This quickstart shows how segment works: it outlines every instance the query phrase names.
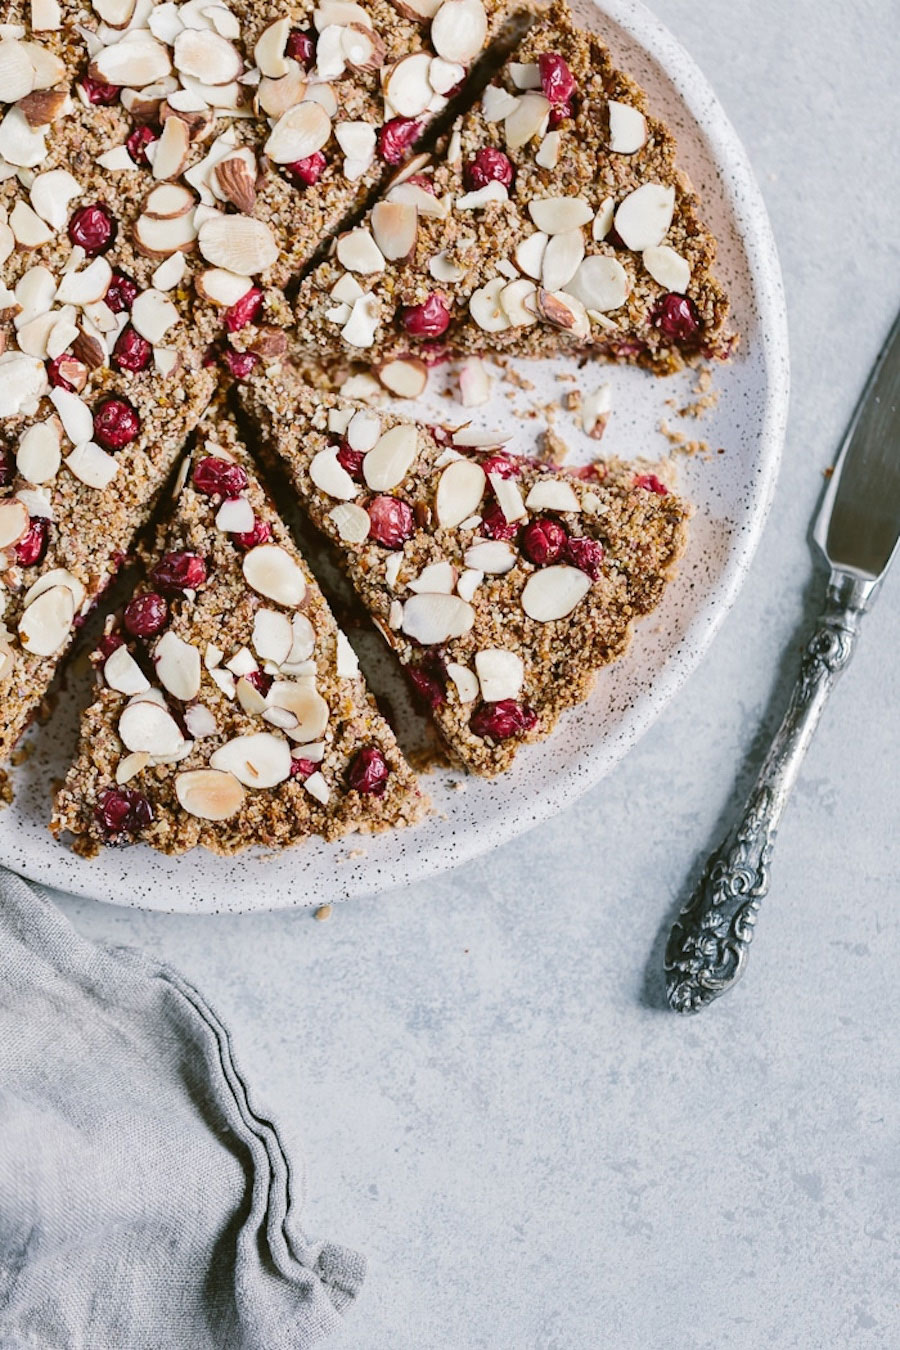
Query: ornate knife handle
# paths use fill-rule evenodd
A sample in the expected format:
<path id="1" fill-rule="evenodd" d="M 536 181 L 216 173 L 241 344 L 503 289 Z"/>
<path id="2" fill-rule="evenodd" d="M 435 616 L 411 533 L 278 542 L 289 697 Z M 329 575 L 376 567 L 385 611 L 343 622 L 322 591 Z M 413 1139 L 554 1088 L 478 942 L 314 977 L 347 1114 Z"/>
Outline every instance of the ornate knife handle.
<path id="1" fill-rule="evenodd" d="M 769 889 L 769 867 L 779 822 L 828 697 L 853 652 L 862 616 L 876 586 L 836 572 L 829 583 L 825 610 L 805 648 L 801 668 L 785 714 L 740 817 L 719 848 L 710 856 L 698 885 L 673 926 L 664 954 L 669 1007 L 680 1013 L 695 1013 L 727 991 L 744 972 L 761 901 Z"/>

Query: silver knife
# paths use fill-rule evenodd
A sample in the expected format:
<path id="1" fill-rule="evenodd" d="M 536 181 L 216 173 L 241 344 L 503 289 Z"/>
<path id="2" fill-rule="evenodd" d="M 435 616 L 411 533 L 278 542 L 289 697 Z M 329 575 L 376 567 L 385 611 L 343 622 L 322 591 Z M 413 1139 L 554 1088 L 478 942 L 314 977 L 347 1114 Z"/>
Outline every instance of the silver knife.
<path id="1" fill-rule="evenodd" d="M 862 617 L 875 598 L 895 553 L 900 535 L 900 315 L 875 365 L 849 426 L 816 522 L 814 538 L 831 568 L 824 610 L 804 650 L 800 671 L 787 710 L 738 821 L 708 861 L 697 887 L 672 928 L 664 958 L 669 1004 L 677 1013 L 697 1012 L 727 991 L 744 972 L 761 902 L 769 887 L 769 868 L 778 825 L 828 697 L 854 651 Z"/>

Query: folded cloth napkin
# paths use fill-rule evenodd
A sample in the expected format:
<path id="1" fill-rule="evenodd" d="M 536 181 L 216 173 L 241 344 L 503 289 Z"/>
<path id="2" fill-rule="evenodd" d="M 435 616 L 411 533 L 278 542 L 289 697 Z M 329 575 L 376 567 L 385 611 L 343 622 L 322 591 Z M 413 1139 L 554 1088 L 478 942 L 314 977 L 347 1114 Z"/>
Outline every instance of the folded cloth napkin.
<path id="1" fill-rule="evenodd" d="M 299 1183 L 272 1123 L 255 1112 L 235 1063 L 227 1030 L 201 997 L 177 972 L 134 951 L 99 947 L 84 940 L 35 888 L 6 872 L 0 872 L 0 1347 L 79 1350 L 306 1350 L 341 1325 L 341 1312 L 355 1296 L 365 1270 L 362 1257 L 330 1243 L 310 1244 L 296 1223 Z"/>

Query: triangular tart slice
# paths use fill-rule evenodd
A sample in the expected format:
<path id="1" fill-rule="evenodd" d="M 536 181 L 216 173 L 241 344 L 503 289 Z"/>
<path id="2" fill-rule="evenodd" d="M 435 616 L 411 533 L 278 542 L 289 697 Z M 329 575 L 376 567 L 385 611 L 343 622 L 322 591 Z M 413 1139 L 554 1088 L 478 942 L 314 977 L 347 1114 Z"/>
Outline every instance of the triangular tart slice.
<path id="1" fill-rule="evenodd" d="M 509 767 L 520 743 L 546 737 L 562 712 L 588 696 L 596 671 L 622 654 L 628 644 L 633 621 L 656 606 L 684 544 L 688 506 L 656 476 L 619 461 L 596 465 L 582 476 L 512 455 L 465 427 L 454 432 L 420 426 L 379 411 L 305 389 L 289 372 L 271 372 L 243 387 L 244 404 L 261 429 L 265 451 L 283 458 L 304 510 L 339 551 L 348 576 L 382 634 L 398 656 L 455 756 L 475 773 L 491 776 Z"/>
<path id="2" fill-rule="evenodd" d="M 380 364 L 386 386 L 405 395 L 423 383 L 427 366 L 447 355 L 487 352 L 529 357 L 582 352 L 669 372 L 698 357 L 726 357 L 731 350 L 725 293 L 711 273 L 716 241 L 700 217 L 698 197 L 676 163 L 676 142 L 667 127 L 651 114 L 644 92 L 612 63 L 608 49 L 597 35 L 577 27 L 565 3 L 556 3 L 532 28 L 473 107 L 458 122 L 441 155 L 411 176 L 405 170 L 357 228 L 338 239 L 332 253 L 300 286 L 295 304 L 300 346 L 307 355 Z"/>
<path id="3" fill-rule="evenodd" d="M 198 845 L 226 855 L 255 844 L 281 848 L 315 834 L 331 840 L 351 831 L 371 832 L 413 822 L 424 813 L 425 803 L 413 775 L 363 681 L 355 655 L 259 481 L 230 419 L 205 421 L 168 523 L 161 526 L 144 576 L 121 614 L 109 620 L 95 658 L 98 680 L 94 699 L 83 715 L 78 754 L 57 797 L 52 829 L 74 833 L 79 852 L 95 853 L 101 845 L 143 841 L 164 852 L 178 854 Z"/>

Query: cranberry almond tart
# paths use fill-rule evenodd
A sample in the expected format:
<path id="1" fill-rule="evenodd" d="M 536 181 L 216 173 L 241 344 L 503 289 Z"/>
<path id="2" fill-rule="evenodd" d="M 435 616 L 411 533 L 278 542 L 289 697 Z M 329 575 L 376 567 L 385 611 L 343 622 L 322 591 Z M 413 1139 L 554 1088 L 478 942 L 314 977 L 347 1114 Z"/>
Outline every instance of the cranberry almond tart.
<path id="1" fill-rule="evenodd" d="M 428 365 L 450 354 L 492 352 L 528 357 L 585 352 L 667 373 L 695 358 L 727 357 L 733 343 L 725 328 L 728 301 L 712 274 L 715 241 L 700 219 L 698 197 L 676 164 L 674 137 L 649 111 L 645 95 L 629 77 L 614 67 L 600 38 L 577 27 L 564 3 L 557 3 L 537 21 L 481 97 L 457 123 L 442 154 L 409 177 L 406 169 L 356 228 L 339 237 L 330 256 L 301 284 L 295 302 L 300 346 L 324 359 L 362 360 L 380 367 L 384 383 L 395 392 L 414 395 L 424 387 Z"/>
<path id="2" fill-rule="evenodd" d="M 349 577 L 376 624 L 401 661 L 454 755 L 473 772 L 491 777 L 509 767 L 519 744 L 548 736 L 561 712 L 586 698 L 597 670 L 624 652 L 634 620 L 654 609 L 683 547 L 688 507 L 656 477 L 612 461 L 576 475 L 504 453 L 497 440 L 470 430 L 419 427 L 368 407 L 305 389 L 286 371 L 270 371 L 241 386 L 245 408 L 262 430 L 265 452 L 283 458 L 304 509 L 318 528 L 337 546 Z"/>
<path id="3" fill-rule="evenodd" d="M 365 686 L 355 655 L 257 478 L 230 419 L 205 421 L 167 525 L 161 525 L 142 580 L 121 615 L 110 619 L 94 658 L 99 679 L 95 699 L 83 715 L 79 753 L 57 797 L 52 829 L 74 833 L 78 850 L 91 855 L 102 845 L 143 841 L 166 853 L 178 854 L 198 845 L 228 855 L 255 843 L 279 848 L 315 834 L 332 840 L 350 831 L 370 832 L 415 822 L 427 809 L 415 779 Z"/>

